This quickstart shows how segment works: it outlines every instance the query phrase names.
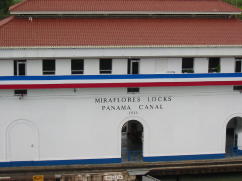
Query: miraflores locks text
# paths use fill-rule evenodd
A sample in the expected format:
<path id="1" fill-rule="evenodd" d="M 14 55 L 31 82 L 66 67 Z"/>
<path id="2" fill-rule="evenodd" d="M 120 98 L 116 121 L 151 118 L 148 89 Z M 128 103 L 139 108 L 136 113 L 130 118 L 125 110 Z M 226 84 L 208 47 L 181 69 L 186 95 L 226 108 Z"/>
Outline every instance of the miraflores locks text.
<path id="1" fill-rule="evenodd" d="M 165 103 L 173 101 L 174 98 L 171 96 L 125 96 L 121 96 L 119 97 L 96 97 L 95 100 L 95 104 L 100 105 L 101 110 L 104 111 L 131 111 L 136 110 L 134 111 L 143 110 L 160 110 L 164 108 L 164 105 Z"/>

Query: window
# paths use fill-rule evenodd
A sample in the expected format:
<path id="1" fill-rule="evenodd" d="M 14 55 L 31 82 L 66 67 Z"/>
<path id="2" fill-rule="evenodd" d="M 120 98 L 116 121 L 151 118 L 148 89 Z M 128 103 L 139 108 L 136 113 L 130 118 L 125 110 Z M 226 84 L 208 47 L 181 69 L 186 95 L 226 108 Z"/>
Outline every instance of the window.
<path id="1" fill-rule="evenodd" d="M 51 75 L 55 74 L 55 60 L 51 59 L 47 60 L 43 60 L 43 75 Z"/>
<path id="2" fill-rule="evenodd" d="M 242 86 L 233 86 L 233 90 L 238 91 L 242 91 Z"/>
<path id="3" fill-rule="evenodd" d="M 84 60 L 80 59 L 75 59 L 71 60 L 71 66 L 72 74 L 83 74 L 84 72 Z"/>
<path id="4" fill-rule="evenodd" d="M 100 65 L 99 70 L 100 68 L 100 74 L 111 74 L 112 72 L 112 59 L 100 59 Z"/>
<path id="5" fill-rule="evenodd" d="M 127 93 L 139 93 L 140 92 L 140 88 L 136 88 L 130 87 L 132 88 L 127 88 Z"/>
<path id="6" fill-rule="evenodd" d="M 211 73 L 216 73 L 220 72 L 220 58 L 209 58 L 209 68 L 208 72 Z"/>
<path id="7" fill-rule="evenodd" d="M 26 74 L 26 60 L 14 60 L 14 75 L 17 76 L 25 76 Z"/>
<path id="8" fill-rule="evenodd" d="M 139 74 L 139 59 L 129 59 L 128 62 L 128 74 Z"/>
<path id="9" fill-rule="evenodd" d="M 192 58 L 183 58 L 182 61 L 182 73 L 194 73 L 194 59 Z"/>
<path id="10" fill-rule="evenodd" d="M 242 63 L 241 65 L 242 59 L 242 58 L 240 59 L 236 59 L 235 66 L 235 71 L 236 73 L 240 73 L 242 68 Z"/>
<path id="11" fill-rule="evenodd" d="M 17 96 L 22 96 L 27 95 L 27 90 L 14 90 L 14 95 Z"/>

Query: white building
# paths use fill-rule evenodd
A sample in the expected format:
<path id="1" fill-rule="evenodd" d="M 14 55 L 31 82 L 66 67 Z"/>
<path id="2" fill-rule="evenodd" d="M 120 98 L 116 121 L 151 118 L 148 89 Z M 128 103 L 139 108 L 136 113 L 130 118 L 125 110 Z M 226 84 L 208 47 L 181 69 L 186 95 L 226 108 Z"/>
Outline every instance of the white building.
<path id="1" fill-rule="evenodd" d="M 0 22 L 0 162 L 0 167 L 25 166 L 118 163 L 129 161 L 142 161 L 146 162 L 157 161 L 207 159 L 214 159 L 240 155 L 242 150 L 242 97 L 241 93 L 242 77 L 242 22 L 235 17 L 242 11 L 219 0 L 189 0 L 181 2 L 180 0 L 149 1 L 139 0 L 88 1 L 60 0 L 45 1 L 27 0 L 11 8 L 12 16 Z"/>

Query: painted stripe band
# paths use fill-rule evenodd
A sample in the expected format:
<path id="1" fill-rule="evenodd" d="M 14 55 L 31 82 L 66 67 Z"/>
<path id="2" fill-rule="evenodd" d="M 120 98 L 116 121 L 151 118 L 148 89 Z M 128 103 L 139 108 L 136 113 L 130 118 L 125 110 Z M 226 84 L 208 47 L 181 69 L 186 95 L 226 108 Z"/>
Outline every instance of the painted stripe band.
<path id="1" fill-rule="evenodd" d="M 168 79 L 172 78 L 176 79 L 189 78 L 236 78 L 242 78 L 242 73 L 206 73 L 202 74 L 138 74 L 118 75 L 63 75 L 43 76 L 0 76 L 0 81 L 12 81 L 23 80 L 27 81 L 28 80 L 90 80 L 111 79 Z"/>
<path id="2" fill-rule="evenodd" d="M 242 81 L 210 81 L 208 82 L 153 82 L 133 83 L 94 83 L 66 84 L 31 84 L 11 85 L 0 85 L 0 89 L 43 89 L 62 88 L 106 88 L 133 87 L 152 87 L 171 86 L 213 86 L 232 85 L 242 85 Z"/>

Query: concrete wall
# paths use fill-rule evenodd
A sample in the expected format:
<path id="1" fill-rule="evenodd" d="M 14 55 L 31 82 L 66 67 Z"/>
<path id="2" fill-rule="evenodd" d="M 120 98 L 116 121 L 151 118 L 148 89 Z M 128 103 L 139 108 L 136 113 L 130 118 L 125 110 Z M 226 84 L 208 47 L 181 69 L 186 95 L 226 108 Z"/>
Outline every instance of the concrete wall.
<path id="1" fill-rule="evenodd" d="M 232 57 L 228 58 L 230 57 L 226 58 L 222 58 L 220 59 L 221 63 L 220 61 L 221 65 L 221 73 L 230 73 L 235 71 L 235 58 Z"/>
<path id="2" fill-rule="evenodd" d="M 26 66 L 26 71 L 27 69 L 26 75 L 30 76 L 34 76 L 43 75 L 42 71 L 43 73 L 42 64 L 42 60 L 28 60 Z"/>
<path id="3" fill-rule="evenodd" d="M 168 59 L 166 58 L 161 58 L 156 60 L 156 65 L 155 72 L 158 74 L 163 74 L 167 73 L 168 61 Z"/>
<path id="4" fill-rule="evenodd" d="M 194 73 L 208 73 L 208 58 L 194 58 Z"/>
<path id="5" fill-rule="evenodd" d="M 84 74 L 89 75 L 95 75 L 99 74 L 99 59 L 86 59 L 88 60 L 84 60 Z"/>
<path id="6" fill-rule="evenodd" d="M 137 120 L 143 124 L 144 130 L 144 157 L 163 156 L 192 155 L 209 154 L 220 154 L 225 152 L 225 143 L 227 122 L 234 116 L 242 116 L 241 106 L 242 100 L 241 93 L 233 91 L 231 86 L 210 87 L 181 87 L 141 88 L 141 93 L 133 95 L 127 94 L 126 88 L 87 89 L 29 90 L 28 95 L 21 100 L 17 97 L 9 94 L 10 90 L 0 91 L 0 116 L 0 161 L 23 160 L 58 160 L 112 158 L 121 158 L 121 128 L 128 120 Z M 114 103 L 97 103 L 96 98 L 122 98 L 141 99 L 137 101 Z M 131 110 L 109 110 L 107 106 L 118 106 L 123 105 L 130 106 Z M 151 109 L 152 104 L 154 106 L 158 105 L 160 109 Z M 157 97 L 163 97 L 158 102 Z"/>
<path id="7" fill-rule="evenodd" d="M 14 63 L 13 63 L 14 61 L 12 60 L 1 60 L 0 63 L 0 76 L 11 76 L 15 73 L 12 71 L 14 71 L 14 67 L 13 69 Z"/>
<path id="8" fill-rule="evenodd" d="M 167 59 L 168 63 L 167 73 L 181 73 L 182 71 L 182 58 L 169 58 Z"/>
<path id="9" fill-rule="evenodd" d="M 55 74 L 58 75 L 71 75 L 71 59 L 56 59 L 56 70 Z"/>
<path id="10" fill-rule="evenodd" d="M 126 59 L 113 59 L 112 62 L 112 73 L 115 74 L 127 74 L 127 64 L 128 60 Z"/>

